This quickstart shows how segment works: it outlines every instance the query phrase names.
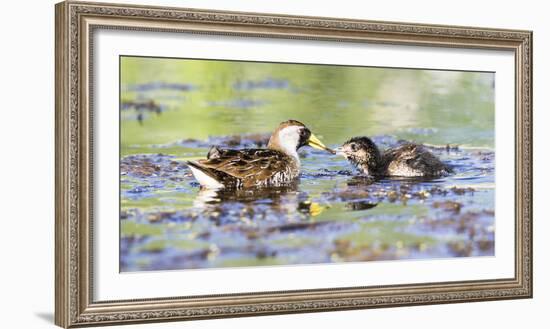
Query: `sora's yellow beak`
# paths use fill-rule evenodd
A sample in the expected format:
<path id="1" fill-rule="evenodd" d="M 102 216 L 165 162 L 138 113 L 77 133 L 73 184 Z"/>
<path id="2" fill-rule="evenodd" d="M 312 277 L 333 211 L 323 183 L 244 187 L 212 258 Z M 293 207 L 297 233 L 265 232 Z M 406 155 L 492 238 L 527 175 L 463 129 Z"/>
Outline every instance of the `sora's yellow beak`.
<path id="1" fill-rule="evenodd" d="M 308 145 L 316 149 L 323 150 L 327 151 L 333 154 L 337 153 L 333 150 L 327 147 L 313 134 L 312 133 L 307 141 L 307 145 Z"/>

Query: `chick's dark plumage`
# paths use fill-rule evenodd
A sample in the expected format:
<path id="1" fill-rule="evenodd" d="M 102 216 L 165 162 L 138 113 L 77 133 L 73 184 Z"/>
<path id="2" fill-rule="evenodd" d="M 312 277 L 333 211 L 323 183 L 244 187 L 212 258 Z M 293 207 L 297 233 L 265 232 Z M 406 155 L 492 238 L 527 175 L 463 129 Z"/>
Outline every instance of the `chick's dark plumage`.
<path id="1" fill-rule="evenodd" d="M 447 176 L 453 172 L 451 168 L 440 160 L 430 152 L 422 145 L 408 142 L 396 147 L 381 152 L 373 141 L 369 138 L 364 136 L 351 138 L 339 148 L 339 153 L 345 157 L 355 166 L 365 174 L 373 176 L 392 176 L 415 177 L 436 177 Z"/>

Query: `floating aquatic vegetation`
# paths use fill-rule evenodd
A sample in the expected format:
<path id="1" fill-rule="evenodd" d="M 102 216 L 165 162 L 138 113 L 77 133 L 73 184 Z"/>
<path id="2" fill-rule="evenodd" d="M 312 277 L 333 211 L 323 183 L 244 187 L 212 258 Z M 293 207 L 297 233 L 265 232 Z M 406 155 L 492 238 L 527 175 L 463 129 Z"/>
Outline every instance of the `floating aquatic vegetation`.
<path id="1" fill-rule="evenodd" d="M 267 102 L 263 100 L 249 99 L 238 98 L 236 99 L 227 100 L 221 101 L 210 101 L 206 103 L 207 106 L 214 107 L 221 107 L 239 109 L 246 109 L 258 107 L 267 104 Z"/>
<path id="2" fill-rule="evenodd" d="M 403 129 L 405 132 L 410 133 L 421 136 L 430 135 L 437 133 L 440 130 L 436 128 L 425 128 L 411 127 L 409 128 Z"/>
<path id="3" fill-rule="evenodd" d="M 244 135 L 214 136 L 210 137 L 206 140 L 186 139 L 171 143 L 162 145 L 155 145 L 154 148 L 169 148 L 177 146 L 188 148 L 197 148 L 202 149 L 209 148 L 214 145 L 223 148 L 259 148 L 266 147 L 270 137 L 270 134 L 242 134 Z"/>
<path id="4" fill-rule="evenodd" d="M 441 202 L 437 201 L 432 204 L 433 209 L 434 208 L 438 208 L 443 209 L 450 212 L 459 213 L 463 205 L 459 202 L 448 200 Z"/>
<path id="5" fill-rule="evenodd" d="M 303 149 L 303 169 L 299 184 L 277 188 L 228 191 L 200 190 L 181 158 L 156 152 L 166 146 L 157 145 L 147 154 L 126 156 L 121 159 L 122 206 L 120 215 L 122 223 L 129 223 L 121 226 L 121 267 L 123 271 L 313 263 L 493 255 L 494 251 L 494 215 L 493 206 L 494 184 L 493 151 L 453 148 L 449 153 L 446 146 L 433 146 L 433 152 L 455 168 L 456 175 L 439 179 L 392 178 L 377 180 L 356 174 L 344 159 L 330 158 L 314 150 Z M 192 150 L 205 155 L 210 145 L 236 148 L 265 146 L 270 136 L 263 134 L 214 136 L 206 140 L 183 140 L 170 145 Z M 390 136 L 374 136 L 392 146 L 400 142 Z"/>
<path id="6" fill-rule="evenodd" d="M 120 107 L 121 111 L 135 110 L 133 116 L 126 115 L 121 118 L 125 119 L 131 118 L 137 120 L 142 125 L 144 120 L 149 114 L 154 114 L 159 115 L 165 110 L 165 106 L 163 106 L 152 100 L 147 100 L 143 101 L 122 101 Z"/>
<path id="7" fill-rule="evenodd" d="M 286 89 L 290 87 L 290 81 L 283 79 L 270 78 L 266 78 L 262 80 L 250 80 L 238 81 L 233 84 L 233 88 L 237 90 L 244 91 L 254 90 L 259 89 Z"/>
<path id="8" fill-rule="evenodd" d="M 157 90 L 170 90 L 186 92 L 198 89 L 198 87 L 194 85 L 190 84 L 182 83 L 178 83 L 159 81 L 155 81 L 153 82 L 139 84 L 127 85 L 126 88 L 127 91 L 140 92 L 147 92 Z"/>

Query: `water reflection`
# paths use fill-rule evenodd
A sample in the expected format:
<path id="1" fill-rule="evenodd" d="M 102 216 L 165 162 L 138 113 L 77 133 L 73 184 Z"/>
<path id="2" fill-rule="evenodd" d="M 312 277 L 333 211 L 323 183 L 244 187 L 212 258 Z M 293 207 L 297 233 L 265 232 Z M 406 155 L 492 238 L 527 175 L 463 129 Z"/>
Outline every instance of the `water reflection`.
<path id="1" fill-rule="evenodd" d="M 262 220 L 278 221 L 282 218 L 293 218 L 305 215 L 301 220 L 320 215 L 327 206 L 323 206 L 316 202 L 312 202 L 307 192 L 299 191 L 299 183 L 295 182 L 287 186 L 283 186 L 266 188 L 244 189 L 200 189 L 193 202 L 194 209 L 200 212 L 203 216 L 217 219 L 222 218 L 227 218 L 238 214 L 240 220 L 246 221 L 255 219 Z M 210 216 L 213 214 L 217 216 Z"/>
<path id="2" fill-rule="evenodd" d="M 212 205 L 229 202 L 238 202 L 246 204 L 252 204 L 256 202 L 264 200 L 274 206 L 280 205 L 281 199 L 290 196 L 297 197 L 298 193 L 298 182 L 295 182 L 286 186 L 266 188 L 242 189 L 200 189 L 195 200 L 198 207 Z"/>

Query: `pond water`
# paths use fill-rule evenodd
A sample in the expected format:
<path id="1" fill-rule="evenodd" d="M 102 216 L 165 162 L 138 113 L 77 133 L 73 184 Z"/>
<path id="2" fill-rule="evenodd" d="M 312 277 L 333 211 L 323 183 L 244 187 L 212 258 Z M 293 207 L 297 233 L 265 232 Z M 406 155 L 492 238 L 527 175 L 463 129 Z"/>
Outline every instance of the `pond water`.
<path id="1" fill-rule="evenodd" d="M 494 77 L 492 73 L 394 69 L 123 57 L 121 61 L 120 270 L 131 271 L 370 261 L 494 255 Z M 200 190 L 184 161 L 204 158 L 211 144 L 231 148 L 264 147 L 271 132 L 279 123 L 289 119 L 296 119 L 306 124 L 327 146 L 337 147 L 352 136 L 369 135 L 382 149 L 397 145 L 400 139 L 422 143 L 456 171 L 452 176 L 431 180 L 394 178 L 374 181 L 360 175 L 342 158 L 306 147 L 301 149 L 302 169 L 300 180 L 294 184 L 280 188 L 232 191 Z"/>

